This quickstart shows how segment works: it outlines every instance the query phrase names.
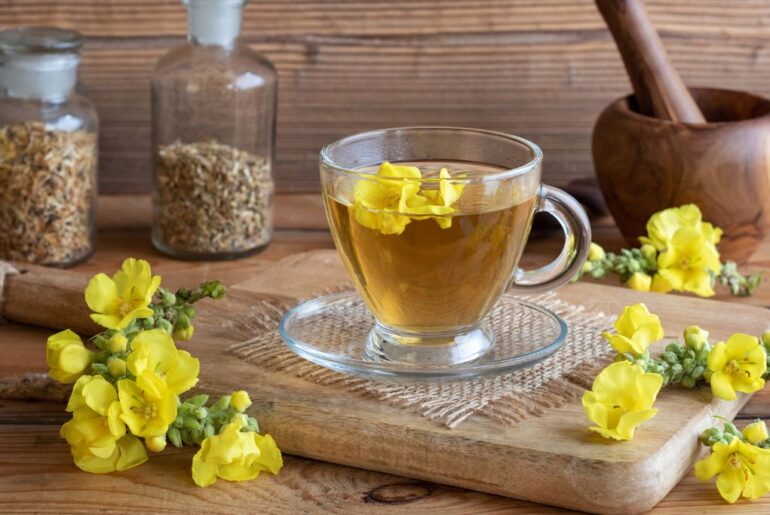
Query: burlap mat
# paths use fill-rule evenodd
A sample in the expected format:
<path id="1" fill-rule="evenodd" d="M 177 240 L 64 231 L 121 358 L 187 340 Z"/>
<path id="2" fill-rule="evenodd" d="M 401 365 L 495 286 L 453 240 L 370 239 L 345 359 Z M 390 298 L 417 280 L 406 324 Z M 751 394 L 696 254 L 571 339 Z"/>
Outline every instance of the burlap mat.
<path id="1" fill-rule="evenodd" d="M 358 394 L 373 397 L 394 406 L 409 410 L 450 428 L 456 427 L 472 415 L 482 415 L 506 424 L 513 424 L 529 416 L 536 416 L 578 397 L 590 386 L 595 374 L 611 360 L 612 351 L 600 334 L 611 326 L 613 318 L 600 312 L 590 313 L 582 306 L 561 301 L 556 294 L 550 293 L 525 299 L 551 310 L 563 318 L 569 326 L 569 334 L 564 344 L 555 354 L 531 367 L 505 375 L 468 381 L 408 383 L 403 384 L 382 382 L 350 376 L 321 367 L 298 356 L 286 347 L 277 330 L 278 321 L 290 306 L 266 301 L 253 307 L 249 315 L 240 322 L 227 322 L 227 327 L 245 340 L 228 348 L 228 352 L 258 367 L 288 372 L 320 385 L 338 385 Z M 500 344 L 515 325 L 517 331 L 535 339 L 538 334 L 538 323 L 517 316 L 499 304 L 488 316 Z M 364 335 L 369 325 L 361 328 Z"/>

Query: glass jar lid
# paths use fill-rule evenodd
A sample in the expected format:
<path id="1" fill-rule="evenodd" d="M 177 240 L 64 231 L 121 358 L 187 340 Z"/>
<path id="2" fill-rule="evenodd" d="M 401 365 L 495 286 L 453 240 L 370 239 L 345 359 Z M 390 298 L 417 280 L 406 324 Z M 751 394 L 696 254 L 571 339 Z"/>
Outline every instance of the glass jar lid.
<path id="1" fill-rule="evenodd" d="M 72 30 L 50 27 L 19 27 L 0 30 L 0 54 L 8 55 L 55 54 L 78 52 L 83 43 L 83 38 L 79 32 Z"/>

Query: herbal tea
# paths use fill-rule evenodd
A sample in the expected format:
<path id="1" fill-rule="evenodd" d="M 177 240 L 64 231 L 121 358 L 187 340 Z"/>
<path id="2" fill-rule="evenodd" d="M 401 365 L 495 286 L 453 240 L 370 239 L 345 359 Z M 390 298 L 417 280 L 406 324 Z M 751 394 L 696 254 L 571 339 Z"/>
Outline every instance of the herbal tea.
<path id="1" fill-rule="evenodd" d="M 376 173 L 358 180 L 352 191 L 327 192 L 325 199 L 328 216 L 338 249 L 359 291 L 381 324 L 403 331 L 418 332 L 445 331 L 474 326 L 486 315 L 511 278 L 527 237 L 536 203 L 536 188 L 531 187 L 531 181 L 473 182 L 466 180 L 477 176 L 500 172 L 502 168 L 472 163 L 439 163 L 427 162 L 383 164 Z"/>

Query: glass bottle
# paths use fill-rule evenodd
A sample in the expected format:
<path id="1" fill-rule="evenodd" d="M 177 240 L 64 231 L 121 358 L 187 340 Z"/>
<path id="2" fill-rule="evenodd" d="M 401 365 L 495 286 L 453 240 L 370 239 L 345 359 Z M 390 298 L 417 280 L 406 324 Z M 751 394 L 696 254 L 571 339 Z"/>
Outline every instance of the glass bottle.
<path id="1" fill-rule="evenodd" d="M 161 251 L 176 257 L 188 259 L 226 259 L 251 254 L 267 246 L 272 236 L 273 164 L 277 78 L 271 63 L 238 39 L 245 0 L 182 0 L 188 10 L 188 36 L 186 44 L 173 49 L 160 58 L 152 74 L 153 161 L 155 169 L 153 243 Z"/>
<path id="2" fill-rule="evenodd" d="M 69 266 L 87 259 L 94 251 L 94 209 L 97 191 L 96 176 L 97 165 L 98 119 L 93 105 L 85 98 L 74 92 L 82 38 L 78 32 L 63 29 L 30 27 L 0 30 L 0 168 L 0 259 L 23 261 L 54 266 Z"/>

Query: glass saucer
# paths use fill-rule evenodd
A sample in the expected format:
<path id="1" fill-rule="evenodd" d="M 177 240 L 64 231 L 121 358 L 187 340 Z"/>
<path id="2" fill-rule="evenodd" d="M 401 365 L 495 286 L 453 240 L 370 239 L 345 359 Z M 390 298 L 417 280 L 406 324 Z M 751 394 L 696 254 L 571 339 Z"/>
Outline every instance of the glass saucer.
<path id="1" fill-rule="evenodd" d="M 291 350 L 300 356 L 323 367 L 351 375 L 375 379 L 406 380 L 458 380 L 484 376 L 501 375 L 530 366 L 554 353 L 565 341 L 568 331 L 566 323 L 550 310 L 507 294 L 503 295 L 485 320 L 496 336 L 495 348 L 481 360 L 455 365 L 420 365 L 368 359 L 364 355 L 367 338 L 376 321 L 356 292 L 350 291 L 327 295 L 304 302 L 289 310 L 278 325 L 281 336 Z"/>

